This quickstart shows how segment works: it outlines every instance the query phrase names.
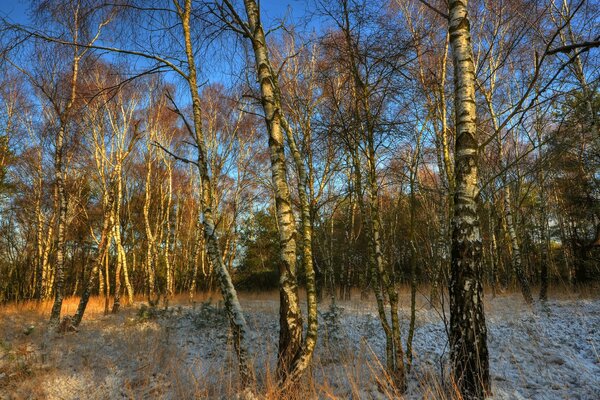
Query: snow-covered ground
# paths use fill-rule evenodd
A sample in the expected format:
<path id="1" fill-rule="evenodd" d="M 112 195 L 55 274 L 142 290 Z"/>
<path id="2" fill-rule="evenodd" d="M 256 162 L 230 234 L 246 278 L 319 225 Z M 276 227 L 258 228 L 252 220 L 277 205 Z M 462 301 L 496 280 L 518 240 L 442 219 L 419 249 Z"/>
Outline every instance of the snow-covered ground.
<path id="1" fill-rule="evenodd" d="M 226 317 L 220 303 L 176 306 L 157 313 L 127 310 L 119 315 L 95 316 L 85 321 L 78 332 L 59 335 L 44 332 L 42 317 L 12 313 L 0 317 L 0 398 L 99 399 L 138 398 L 232 398 L 236 390 L 236 361 L 232 351 Z M 516 294 L 486 300 L 491 374 L 493 382 L 494 399 L 600 399 L 600 300 L 552 300 L 543 305 L 526 306 Z M 387 390 L 383 371 L 385 339 L 372 302 L 357 301 L 338 302 L 335 307 L 324 303 L 320 310 L 320 337 L 315 357 L 314 378 L 308 385 L 308 395 L 324 398 L 394 398 L 394 393 Z M 448 377 L 446 332 L 441 310 L 422 305 L 418 308 L 414 347 L 414 366 L 408 378 L 410 387 L 404 398 L 439 398 L 449 391 L 440 384 Z M 278 331 L 277 300 L 267 298 L 244 298 L 243 303 L 252 332 L 250 350 L 259 384 L 263 391 L 272 389 Z M 403 341 L 408 327 L 408 308 L 402 308 Z"/>

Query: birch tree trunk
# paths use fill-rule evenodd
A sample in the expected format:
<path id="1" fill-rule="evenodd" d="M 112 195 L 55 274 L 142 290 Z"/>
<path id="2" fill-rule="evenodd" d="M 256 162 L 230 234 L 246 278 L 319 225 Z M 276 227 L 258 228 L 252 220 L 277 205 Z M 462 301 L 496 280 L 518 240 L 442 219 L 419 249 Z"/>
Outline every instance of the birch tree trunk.
<path id="1" fill-rule="evenodd" d="M 290 193 L 286 175 L 286 165 L 282 127 L 282 111 L 280 90 L 278 84 L 278 79 L 269 59 L 266 40 L 260 18 L 259 8 L 255 0 L 244 0 L 248 23 L 249 37 L 252 43 L 255 60 L 255 68 L 261 92 L 261 100 L 268 132 L 272 179 L 275 193 L 275 205 L 279 230 L 280 248 L 280 324 L 278 358 L 278 375 L 283 380 L 291 370 L 291 366 L 301 350 L 302 340 L 302 317 L 298 299 L 296 275 L 296 231 Z"/>
<path id="2" fill-rule="evenodd" d="M 395 286 L 388 273 L 384 264 L 381 239 L 381 224 L 379 208 L 378 188 L 376 170 L 375 152 L 372 137 L 368 137 L 368 172 L 369 216 L 371 232 L 371 260 L 378 283 L 374 285 L 378 306 L 378 312 L 383 327 L 386 334 L 387 362 L 388 371 L 397 387 L 402 393 L 406 388 L 406 383 L 403 348 L 402 346 L 398 313 L 398 295 Z M 389 302 L 390 312 L 390 320 L 389 323 L 385 311 L 385 294 Z"/>
<path id="3" fill-rule="evenodd" d="M 120 278 L 120 272 L 122 272 L 127 292 L 127 299 L 129 304 L 133 304 L 133 288 L 130 282 L 126 254 L 122 242 L 122 237 L 120 217 L 122 196 L 122 175 L 121 166 L 119 163 L 115 169 L 116 181 L 116 192 L 114 204 L 113 227 L 113 241 L 114 239 L 117 255 L 117 267 L 115 275 L 115 294 L 112 312 L 114 313 L 118 312 L 120 305 L 120 289 L 121 285 Z"/>
<path id="4" fill-rule="evenodd" d="M 419 133 L 416 138 L 416 147 L 411 157 L 410 171 L 409 176 L 410 193 L 409 204 L 409 231 L 410 259 L 410 278 L 411 294 L 410 315 L 409 332 L 408 332 L 406 349 L 407 357 L 407 370 L 410 372 L 413 360 L 412 344 L 415 330 L 416 314 L 417 271 L 417 255 L 415 225 L 417 203 L 416 202 L 416 188 L 418 184 L 418 171 L 421 148 L 421 134 Z"/>
<path id="5" fill-rule="evenodd" d="M 540 237 L 541 241 L 540 258 L 541 267 L 540 282 L 540 289 L 539 298 L 542 302 L 547 300 L 548 284 L 548 274 L 550 258 L 549 256 L 550 246 L 550 240 L 548 224 L 548 217 L 546 204 L 547 202 L 546 190 L 542 185 L 540 188 Z"/>
<path id="6" fill-rule="evenodd" d="M 172 167 L 170 161 L 164 160 L 167 167 L 167 184 L 168 188 L 167 193 L 167 198 L 165 222 L 166 233 L 165 234 L 165 244 L 164 257 L 166 269 L 166 297 L 169 298 L 173 295 L 173 273 L 170 259 L 171 247 L 170 238 L 171 240 L 171 210 L 173 193 L 172 176 Z"/>
<path id="7" fill-rule="evenodd" d="M 192 0 L 186 0 L 182 9 L 178 0 L 174 0 L 175 5 L 182 24 L 188 68 L 187 82 L 192 100 L 193 124 L 193 133 L 198 152 L 197 165 L 199 173 L 200 195 L 200 203 L 202 211 L 204 235 L 208 256 L 216 272 L 233 334 L 234 347 L 238 358 L 241 386 L 247 393 L 254 380 L 254 376 L 247 353 L 247 339 L 248 329 L 243 312 L 230 276 L 222 260 L 212 207 L 213 190 L 208 167 L 206 147 L 202 124 L 202 111 L 198 87 L 195 58 L 191 35 L 190 18 L 192 7 Z"/>
<path id="8" fill-rule="evenodd" d="M 148 152 L 147 155 L 148 159 L 146 163 L 147 169 L 145 184 L 145 199 L 143 209 L 144 223 L 146 235 L 146 261 L 145 265 L 146 271 L 146 292 L 149 299 L 154 299 L 155 293 L 155 277 L 154 256 L 155 236 L 151 228 L 149 215 L 151 200 L 151 179 L 152 173 L 153 151 L 149 143 L 147 147 Z"/>
<path id="9" fill-rule="evenodd" d="M 60 127 L 57 133 L 55 144 L 54 166 L 55 172 L 55 183 L 56 187 L 54 203 L 57 216 L 57 247 L 55 267 L 54 288 L 54 301 L 50 316 L 50 324 L 54 326 L 58 326 L 60 319 L 63 297 L 64 275 L 65 237 L 67 206 L 67 202 L 65 190 L 64 151 L 64 142 L 71 109 L 75 100 L 80 57 L 78 48 L 75 48 L 72 63 L 72 73 L 70 83 L 70 91 L 69 98 L 66 105 L 59 118 Z M 76 29 L 78 29 L 76 21 L 75 23 Z"/>
<path id="10" fill-rule="evenodd" d="M 45 287 L 44 277 L 44 266 L 43 262 L 44 258 L 44 248 L 43 231 L 44 217 L 42 213 L 41 205 L 43 189 L 42 162 L 42 150 L 40 146 L 39 155 L 39 163 L 37 166 L 38 179 L 36 183 L 36 192 L 35 209 L 37 226 L 36 227 L 36 276 L 37 276 L 35 292 L 35 298 L 39 301 L 43 299 L 44 295 L 43 291 Z"/>
<path id="11" fill-rule="evenodd" d="M 450 356 L 454 381 L 464 399 L 482 399 L 490 390 L 489 362 L 487 344 L 487 332 L 483 304 L 482 271 L 482 241 L 480 232 L 478 212 L 478 140 L 476 127 L 475 78 L 469 19 L 467 8 L 468 0 L 451 0 L 449 4 L 449 33 L 454 67 L 456 140 L 455 149 L 455 187 L 452 231 L 451 276 L 449 287 L 450 299 Z"/>
<path id="12" fill-rule="evenodd" d="M 350 13 L 348 2 L 344 0 L 342 4 L 344 22 L 342 27 L 348 52 L 350 72 L 353 82 L 351 88 L 354 105 L 354 111 L 361 139 L 364 143 L 366 160 L 366 173 L 367 205 L 362 198 L 361 191 L 361 165 L 357 152 L 360 143 L 357 139 L 351 138 L 352 155 L 354 165 L 359 204 L 364 221 L 368 221 L 369 233 L 369 268 L 372 272 L 373 288 L 377 304 L 379 318 L 386 337 L 386 366 L 392 380 L 399 391 L 403 392 L 406 388 L 406 379 L 403 350 L 398 312 L 398 294 L 394 282 L 386 268 L 382 251 L 381 224 L 379 205 L 379 186 L 377 176 L 375 142 L 376 117 L 371 108 L 368 82 L 364 81 L 359 70 L 357 50 L 351 34 Z M 386 298 L 389 302 L 389 321 L 385 308 Z"/>
<path id="13" fill-rule="evenodd" d="M 134 291 L 129 278 L 129 273 L 126 254 L 122 242 L 121 221 L 120 223 L 121 202 L 123 197 L 122 190 L 122 181 L 121 166 L 115 171 L 117 182 L 115 205 L 115 215 L 114 238 L 116 246 L 118 261 L 120 263 L 127 292 L 128 303 L 133 304 Z"/>
<path id="14" fill-rule="evenodd" d="M 530 285 L 524 270 L 523 268 L 521 252 L 513 218 L 512 207 L 510 197 L 510 189 L 509 185 L 505 183 L 504 194 L 504 201 L 506 224 L 511 242 L 512 256 L 512 262 L 515 274 L 516 274 L 525 301 L 530 305 L 533 301 Z"/>
<path id="15" fill-rule="evenodd" d="M 201 219 L 201 215 L 199 215 L 196 224 L 196 233 L 194 237 L 194 244 L 192 258 L 192 264 L 193 262 L 191 281 L 189 291 L 189 297 L 191 302 L 196 292 L 197 279 L 198 271 L 198 265 L 204 261 L 204 253 L 200 250 L 204 248 L 203 229 Z M 204 271 L 203 267 L 201 271 Z"/>
<path id="16" fill-rule="evenodd" d="M 107 255 L 107 250 L 109 246 L 111 226 L 111 215 L 113 208 L 114 198 L 114 194 L 111 187 L 108 192 L 104 200 L 103 226 L 102 228 L 101 235 L 96 256 L 93 262 L 92 270 L 90 270 L 87 282 L 84 286 L 83 292 L 75 314 L 72 318 L 71 322 L 73 326 L 77 326 L 80 324 L 86 309 L 90 296 L 95 284 L 94 280 L 102 266 L 102 261 Z"/>
<path id="17" fill-rule="evenodd" d="M 302 348 L 293 361 L 287 377 L 287 382 L 292 383 L 297 382 L 311 362 L 318 335 L 317 298 L 315 272 L 313 264 L 313 255 L 312 244 L 313 232 L 311 220 L 311 213 L 310 204 L 307 187 L 308 183 L 308 176 L 299 150 L 292 132 L 286 120 L 284 120 L 284 126 L 287 136 L 298 174 L 298 190 L 301 208 L 302 240 L 302 259 L 306 277 L 307 305 L 307 321 L 308 325 L 305 340 L 303 341 Z"/>

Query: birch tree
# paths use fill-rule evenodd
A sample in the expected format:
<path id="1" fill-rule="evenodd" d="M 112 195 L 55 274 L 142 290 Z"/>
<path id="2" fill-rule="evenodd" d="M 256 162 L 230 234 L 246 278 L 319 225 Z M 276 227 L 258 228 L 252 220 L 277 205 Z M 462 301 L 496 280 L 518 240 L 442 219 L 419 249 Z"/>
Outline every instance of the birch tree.
<path id="1" fill-rule="evenodd" d="M 490 390 L 490 380 L 486 325 L 483 302 L 482 271 L 482 242 L 479 224 L 478 209 L 478 141 L 475 94 L 475 74 L 467 0 L 454 0 L 449 3 L 449 23 L 448 27 L 454 72 L 454 100 L 456 135 L 454 171 L 455 175 L 455 187 L 452 232 L 451 272 L 449 285 L 450 299 L 450 355 L 454 380 L 462 396 L 467 399 L 483 399 Z"/>
<path id="2" fill-rule="evenodd" d="M 110 9 L 99 15 L 92 13 L 90 4 L 84 4 L 80 1 L 73 1 L 66 3 L 46 4 L 42 2 L 38 4 L 38 12 L 48 18 L 50 22 L 66 33 L 74 45 L 65 49 L 69 52 L 68 61 L 69 71 L 65 76 L 66 84 L 64 88 L 64 100 L 53 96 L 54 88 L 48 87 L 42 90 L 47 96 L 53 107 L 57 125 L 55 139 L 54 168 L 56 189 L 54 199 L 56 218 L 56 254 L 54 288 L 54 302 L 50 316 L 50 325 L 58 325 L 60 317 L 64 292 L 65 233 L 66 229 L 67 199 L 65 191 L 65 156 L 64 151 L 65 143 L 71 130 L 74 110 L 78 107 L 78 83 L 81 64 L 89 49 L 98 39 L 103 29 L 113 19 L 113 14 Z"/>
<path id="3" fill-rule="evenodd" d="M 286 387 L 294 383 L 302 374 L 310 362 L 316 338 L 317 323 L 316 318 L 316 289 L 311 262 L 305 258 L 307 285 L 308 320 L 309 329 L 306 337 L 303 341 L 302 315 L 298 297 L 296 250 L 296 227 L 287 175 L 287 162 L 285 154 L 285 132 L 290 130 L 282 106 L 281 91 L 276 70 L 271 62 L 270 55 L 261 19 L 258 4 L 253 0 L 244 0 L 246 19 L 240 16 L 231 2 L 224 0 L 218 15 L 232 17 L 234 22 L 230 26 L 250 41 L 253 49 L 254 67 L 260 91 L 260 100 L 267 128 L 271 169 L 280 246 L 280 326 L 277 370 L 279 379 L 286 382 Z M 303 227 L 303 244 L 305 251 L 310 251 L 311 244 L 310 220 Z M 296 166 L 302 174 L 299 190 L 306 191 L 306 177 L 296 148 L 295 154 Z M 288 134 L 290 145 L 295 147 L 294 136 Z M 302 195 L 306 203 L 305 192 Z M 306 209 L 302 214 L 304 219 Z"/>

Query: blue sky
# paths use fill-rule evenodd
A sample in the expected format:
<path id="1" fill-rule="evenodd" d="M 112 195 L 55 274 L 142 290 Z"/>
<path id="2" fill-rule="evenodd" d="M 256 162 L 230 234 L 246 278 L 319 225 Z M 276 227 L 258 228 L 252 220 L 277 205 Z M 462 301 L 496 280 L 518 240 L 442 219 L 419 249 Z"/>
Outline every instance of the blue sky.
<path id="1" fill-rule="evenodd" d="M 314 0 L 258 0 L 260 4 L 263 23 L 266 30 L 274 26 L 283 18 L 290 22 L 296 22 L 302 19 L 306 14 L 307 7 L 314 3 Z M 0 0 L 0 16 L 7 19 L 12 22 L 31 26 L 28 15 L 31 0 Z M 211 57 L 215 65 L 207 66 L 207 72 L 211 81 L 229 81 L 230 77 L 225 76 L 230 72 L 226 65 L 230 63 L 227 59 L 217 60 L 218 57 Z M 240 12 L 243 12 L 243 6 L 241 1 L 236 1 Z M 140 62 L 143 64 L 143 60 L 136 60 Z"/>
<path id="2" fill-rule="evenodd" d="M 293 18 L 300 17 L 303 15 L 307 5 L 310 4 L 310 0 L 262 0 L 260 3 L 264 20 L 266 24 L 274 19 L 280 19 L 286 15 Z M 27 22 L 27 11 L 30 2 L 27 0 L 0 0 L 0 15 L 13 21 L 14 22 L 23 23 Z"/>
<path id="3" fill-rule="evenodd" d="M 13 22 L 17 22 L 22 23 L 27 21 L 26 12 L 29 6 L 29 1 L 17 0 L 0 0 L 0 15 L 13 21 Z"/>

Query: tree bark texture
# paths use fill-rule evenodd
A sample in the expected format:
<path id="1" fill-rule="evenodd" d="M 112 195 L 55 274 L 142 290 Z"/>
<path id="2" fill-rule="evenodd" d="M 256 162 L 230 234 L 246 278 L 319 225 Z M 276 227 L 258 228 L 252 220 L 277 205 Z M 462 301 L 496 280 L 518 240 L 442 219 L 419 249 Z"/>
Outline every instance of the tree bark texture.
<path id="1" fill-rule="evenodd" d="M 467 7 L 468 0 L 452 0 L 449 4 L 449 30 L 454 68 L 456 141 L 455 148 L 455 186 L 452 231 L 451 274 L 449 287 L 450 299 L 450 356 L 454 381 L 464 399 L 482 399 L 490 389 L 489 363 L 487 344 L 487 332 L 483 304 L 482 271 L 482 241 L 480 231 L 478 212 L 478 142 L 476 126 L 475 77 L 470 29 Z"/>

